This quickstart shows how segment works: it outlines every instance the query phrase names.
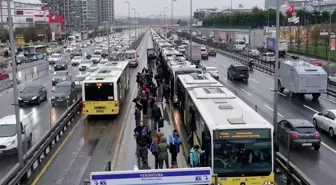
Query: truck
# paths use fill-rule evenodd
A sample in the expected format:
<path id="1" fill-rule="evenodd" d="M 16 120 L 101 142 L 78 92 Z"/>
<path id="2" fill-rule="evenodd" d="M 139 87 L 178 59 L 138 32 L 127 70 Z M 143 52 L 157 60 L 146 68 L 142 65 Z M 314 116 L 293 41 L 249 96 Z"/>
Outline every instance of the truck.
<path id="1" fill-rule="evenodd" d="M 191 43 L 193 44 L 188 43 L 186 46 L 186 50 L 185 54 L 187 59 L 188 60 L 196 64 L 197 66 L 201 60 L 201 45 L 200 45 L 196 43 Z M 190 47 L 193 47 L 191 48 L 192 50 L 192 56 L 190 56 Z"/>
<path id="2" fill-rule="evenodd" d="M 279 72 L 278 89 L 280 93 L 283 93 L 286 88 L 289 92 L 289 96 L 293 98 L 299 97 L 303 99 L 305 94 L 312 94 L 313 100 L 318 99 L 322 93 L 327 93 L 327 81 L 328 77 L 327 74 L 322 67 L 313 65 L 305 61 L 299 60 L 285 60 L 280 63 L 279 68 Z"/>
<path id="3" fill-rule="evenodd" d="M 265 46 L 265 49 L 268 51 L 275 52 L 275 48 L 276 38 L 274 37 L 267 37 L 264 39 L 266 39 L 265 44 L 266 42 Z M 280 56 L 284 56 L 286 53 L 288 49 L 287 41 L 284 39 L 280 38 L 279 41 L 279 54 Z"/>

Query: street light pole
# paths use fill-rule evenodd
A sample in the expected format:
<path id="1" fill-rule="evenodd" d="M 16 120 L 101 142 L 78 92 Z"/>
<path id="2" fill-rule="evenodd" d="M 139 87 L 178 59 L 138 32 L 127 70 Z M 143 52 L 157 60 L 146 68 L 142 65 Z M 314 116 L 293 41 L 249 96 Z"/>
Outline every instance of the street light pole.
<path id="1" fill-rule="evenodd" d="M 328 71 L 327 75 L 329 76 L 330 72 L 330 62 L 331 54 L 330 56 L 331 50 L 330 50 L 331 48 L 329 47 L 330 45 L 330 43 L 331 33 L 332 35 L 331 31 L 331 27 L 332 29 L 331 24 L 331 20 L 332 12 L 331 7 L 330 5 L 329 12 L 329 44 L 328 48 L 329 48 L 328 54 Z"/>
<path id="2" fill-rule="evenodd" d="M 135 33 L 135 38 L 137 38 L 137 32 L 136 34 L 137 30 L 137 26 L 136 23 L 137 25 L 136 13 L 136 9 L 135 8 L 131 9 L 134 11 L 134 17 L 135 23 L 134 21 L 135 27 L 135 31 L 134 35 Z"/>
<path id="3" fill-rule="evenodd" d="M 190 55 L 189 54 L 190 58 L 190 62 L 192 62 L 192 24 L 193 20 L 192 11 L 192 0 L 190 0 L 190 26 L 189 24 L 190 28 L 190 35 L 189 33 L 190 39 L 190 45 L 189 49 Z"/>
<path id="4" fill-rule="evenodd" d="M 278 91 L 279 89 L 278 84 L 278 80 L 279 62 L 279 46 L 280 28 L 280 16 L 279 14 L 280 0 L 277 0 L 276 15 L 276 31 L 275 50 L 275 63 L 274 82 L 274 86 L 273 91 L 274 95 L 273 110 L 273 121 L 275 136 L 276 136 L 274 139 L 275 143 L 279 142 L 277 140 L 278 133 L 277 132 L 277 125 L 278 107 Z"/>
<path id="5" fill-rule="evenodd" d="M 231 3 L 230 4 L 231 7 L 230 7 L 230 34 L 229 34 L 229 41 L 231 41 L 231 34 L 232 34 L 232 0 L 231 0 Z M 231 42 L 230 43 L 231 43 Z"/>
<path id="6" fill-rule="evenodd" d="M 108 29 L 107 32 L 108 46 L 108 60 L 109 58 L 111 53 L 109 52 L 111 52 L 110 49 L 110 15 L 108 12 L 107 21 L 107 25 Z M 109 4 L 107 8 L 108 10 L 109 13 L 109 7 L 110 7 Z"/>
<path id="7" fill-rule="evenodd" d="M 131 37 L 131 24 L 130 9 L 130 2 L 126 1 L 124 2 L 128 4 L 128 9 L 129 23 L 129 48 L 131 45 L 130 41 Z"/>
<path id="8" fill-rule="evenodd" d="M 18 104 L 18 91 L 17 82 L 16 78 L 17 70 L 15 55 L 15 51 L 14 34 L 11 9 L 11 1 L 7 0 L 8 23 L 9 29 L 10 43 L 11 51 L 12 69 L 12 73 L 13 79 L 12 77 L 13 83 L 14 99 L 14 103 L 16 122 L 16 128 L 17 140 L 18 158 L 18 162 L 22 168 L 24 163 L 23 158 L 23 151 L 22 138 L 22 134 L 20 116 L 20 112 Z"/>
<path id="9" fill-rule="evenodd" d="M 174 22 L 173 19 L 173 2 L 177 0 L 172 0 L 171 7 L 171 24 L 172 26 Z"/>

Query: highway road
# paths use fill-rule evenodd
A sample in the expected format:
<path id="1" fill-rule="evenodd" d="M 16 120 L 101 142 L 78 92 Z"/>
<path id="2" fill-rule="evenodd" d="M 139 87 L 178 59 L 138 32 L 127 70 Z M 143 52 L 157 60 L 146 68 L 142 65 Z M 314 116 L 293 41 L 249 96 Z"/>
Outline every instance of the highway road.
<path id="1" fill-rule="evenodd" d="M 52 84 L 51 84 L 53 73 L 53 66 L 45 65 L 44 64 L 23 70 L 18 72 L 18 76 L 24 78 L 24 74 L 36 74 L 41 72 L 39 71 L 43 71 L 46 73 L 41 73 L 36 79 L 34 75 L 33 78 L 29 77 L 25 80 L 18 86 L 21 91 L 23 88 L 32 84 L 42 84 L 47 88 L 48 92 L 48 101 L 44 102 L 39 105 L 28 105 L 20 108 L 21 119 L 25 119 L 32 123 L 33 127 L 33 147 L 48 132 L 50 128 L 54 126 L 57 122 L 59 118 L 64 112 L 66 109 L 66 107 L 52 107 L 51 104 L 50 99 L 52 96 Z M 0 103 L 4 108 L 0 112 L 0 116 L 1 118 L 5 116 L 10 115 L 15 113 L 13 104 L 14 98 L 13 90 L 12 88 L 0 93 Z M 6 156 L 0 156 L 0 179 L 14 166 L 17 161 L 17 156 L 13 155 L 8 155 Z M 78 67 L 72 67 L 70 64 L 68 70 L 72 75 L 73 77 L 79 72 Z M 69 57 L 69 54 L 64 54 L 64 58 Z M 49 68 L 46 71 L 45 68 Z"/>
<path id="2" fill-rule="evenodd" d="M 201 61 L 202 65 L 207 66 L 212 66 L 217 67 L 220 72 L 220 81 L 239 96 L 243 100 L 252 107 L 271 123 L 272 123 L 273 109 L 273 91 L 272 91 L 274 85 L 273 81 L 273 77 L 255 70 L 250 73 L 250 78 L 248 83 L 242 82 L 233 82 L 226 79 L 226 71 L 230 64 L 236 64 L 236 62 L 217 53 L 217 57 L 210 57 L 208 61 Z M 330 139 L 327 133 L 321 131 L 322 145 L 319 151 L 309 148 L 296 149 L 290 152 L 290 159 L 295 164 L 309 177 L 317 184 L 334 184 L 336 181 L 336 177 L 333 175 L 336 171 L 336 162 L 333 160 L 336 155 L 336 144 L 334 139 Z M 286 91 L 282 94 L 278 94 L 279 98 L 278 107 L 278 120 L 289 118 L 297 118 L 312 121 L 312 117 L 314 113 L 327 109 L 331 109 L 335 107 L 336 102 L 333 101 L 323 96 L 320 97 L 318 101 L 312 101 L 310 96 L 306 96 L 305 100 L 292 99 L 288 97 L 288 92 Z M 280 150 L 286 157 L 288 152 L 288 151 L 285 145 L 281 145 Z"/>
<path id="3" fill-rule="evenodd" d="M 147 45 L 151 40 L 150 33 L 148 32 L 137 49 L 139 55 L 139 66 L 131 70 L 131 85 L 124 104 L 121 110 L 121 114 L 115 118 L 105 117 L 97 117 L 89 119 L 85 116 L 81 119 L 71 131 L 59 148 L 56 149 L 56 153 L 51 158 L 33 181 L 32 185 L 78 185 L 83 183 L 84 179 L 89 179 L 90 172 L 95 171 L 104 171 L 108 161 L 114 161 L 113 164 L 115 164 L 122 139 L 127 135 L 133 135 L 132 131 L 127 129 L 125 134 L 122 133 L 129 124 L 134 124 L 134 119 L 131 107 L 133 107 L 131 103 L 137 91 L 136 80 L 136 73 L 140 71 L 147 64 L 146 53 Z"/>

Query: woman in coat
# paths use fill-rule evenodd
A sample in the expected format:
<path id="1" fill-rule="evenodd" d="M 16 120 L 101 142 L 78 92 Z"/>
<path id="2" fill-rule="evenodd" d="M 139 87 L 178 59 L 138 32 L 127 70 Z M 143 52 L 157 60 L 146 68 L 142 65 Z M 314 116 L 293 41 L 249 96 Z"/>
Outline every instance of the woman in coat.
<path id="1" fill-rule="evenodd" d="M 167 138 L 163 136 L 161 136 L 160 143 L 158 146 L 158 151 L 159 167 L 161 169 L 163 169 L 163 162 L 165 162 L 167 170 L 169 168 L 168 163 L 168 153 L 169 145 L 167 143 Z"/>

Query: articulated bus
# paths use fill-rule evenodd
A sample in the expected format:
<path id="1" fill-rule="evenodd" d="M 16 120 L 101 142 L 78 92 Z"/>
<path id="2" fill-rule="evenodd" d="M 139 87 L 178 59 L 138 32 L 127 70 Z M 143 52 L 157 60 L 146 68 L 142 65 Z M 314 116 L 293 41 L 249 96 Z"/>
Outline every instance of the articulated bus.
<path id="1" fill-rule="evenodd" d="M 82 87 L 83 107 L 83 111 L 82 111 L 84 115 L 118 115 L 123 104 L 130 85 L 130 71 L 128 61 L 123 61 L 119 62 L 108 62 L 103 66 L 93 73 L 88 76 L 83 83 Z"/>
<path id="2" fill-rule="evenodd" d="M 47 50 L 47 46 L 45 45 L 37 45 L 33 46 L 28 46 L 24 47 L 24 54 L 27 59 L 31 61 L 34 61 L 44 59 L 46 58 Z"/>
<path id="3" fill-rule="evenodd" d="M 213 174 L 217 174 L 219 184 L 232 185 L 252 184 L 265 185 L 274 184 L 274 174 L 273 170 L 274 164 L 273 126 L 250 107 L 225 87 L 198 87 L 188 91 L 188 101 L 185 108 L 189 113 L 188 123 L 192 136 L 192 145 L 198 144 L 203 152 L 200 157 L 202 167 L 212 167 Z"/>
<path id="4" fill-rule="evenodd" d="M 185 109 L 190 101 L 189 98 L 188 92 L 193 89 L 199 87 L 223 87 L 223 85 L 215 79 L 209 74 L 201 74 L 194 73 L 190 74 L 180 75 L 178 76 L 177 85 L 177 95 L 178 101 L 177 105 L 179 109 L 180 114 L 182 117 L 182 121 L 187 128 L 187 118 L 189 117 L 189 113 Z M 189 128 L 188 131 L 190 131 Z"/>

